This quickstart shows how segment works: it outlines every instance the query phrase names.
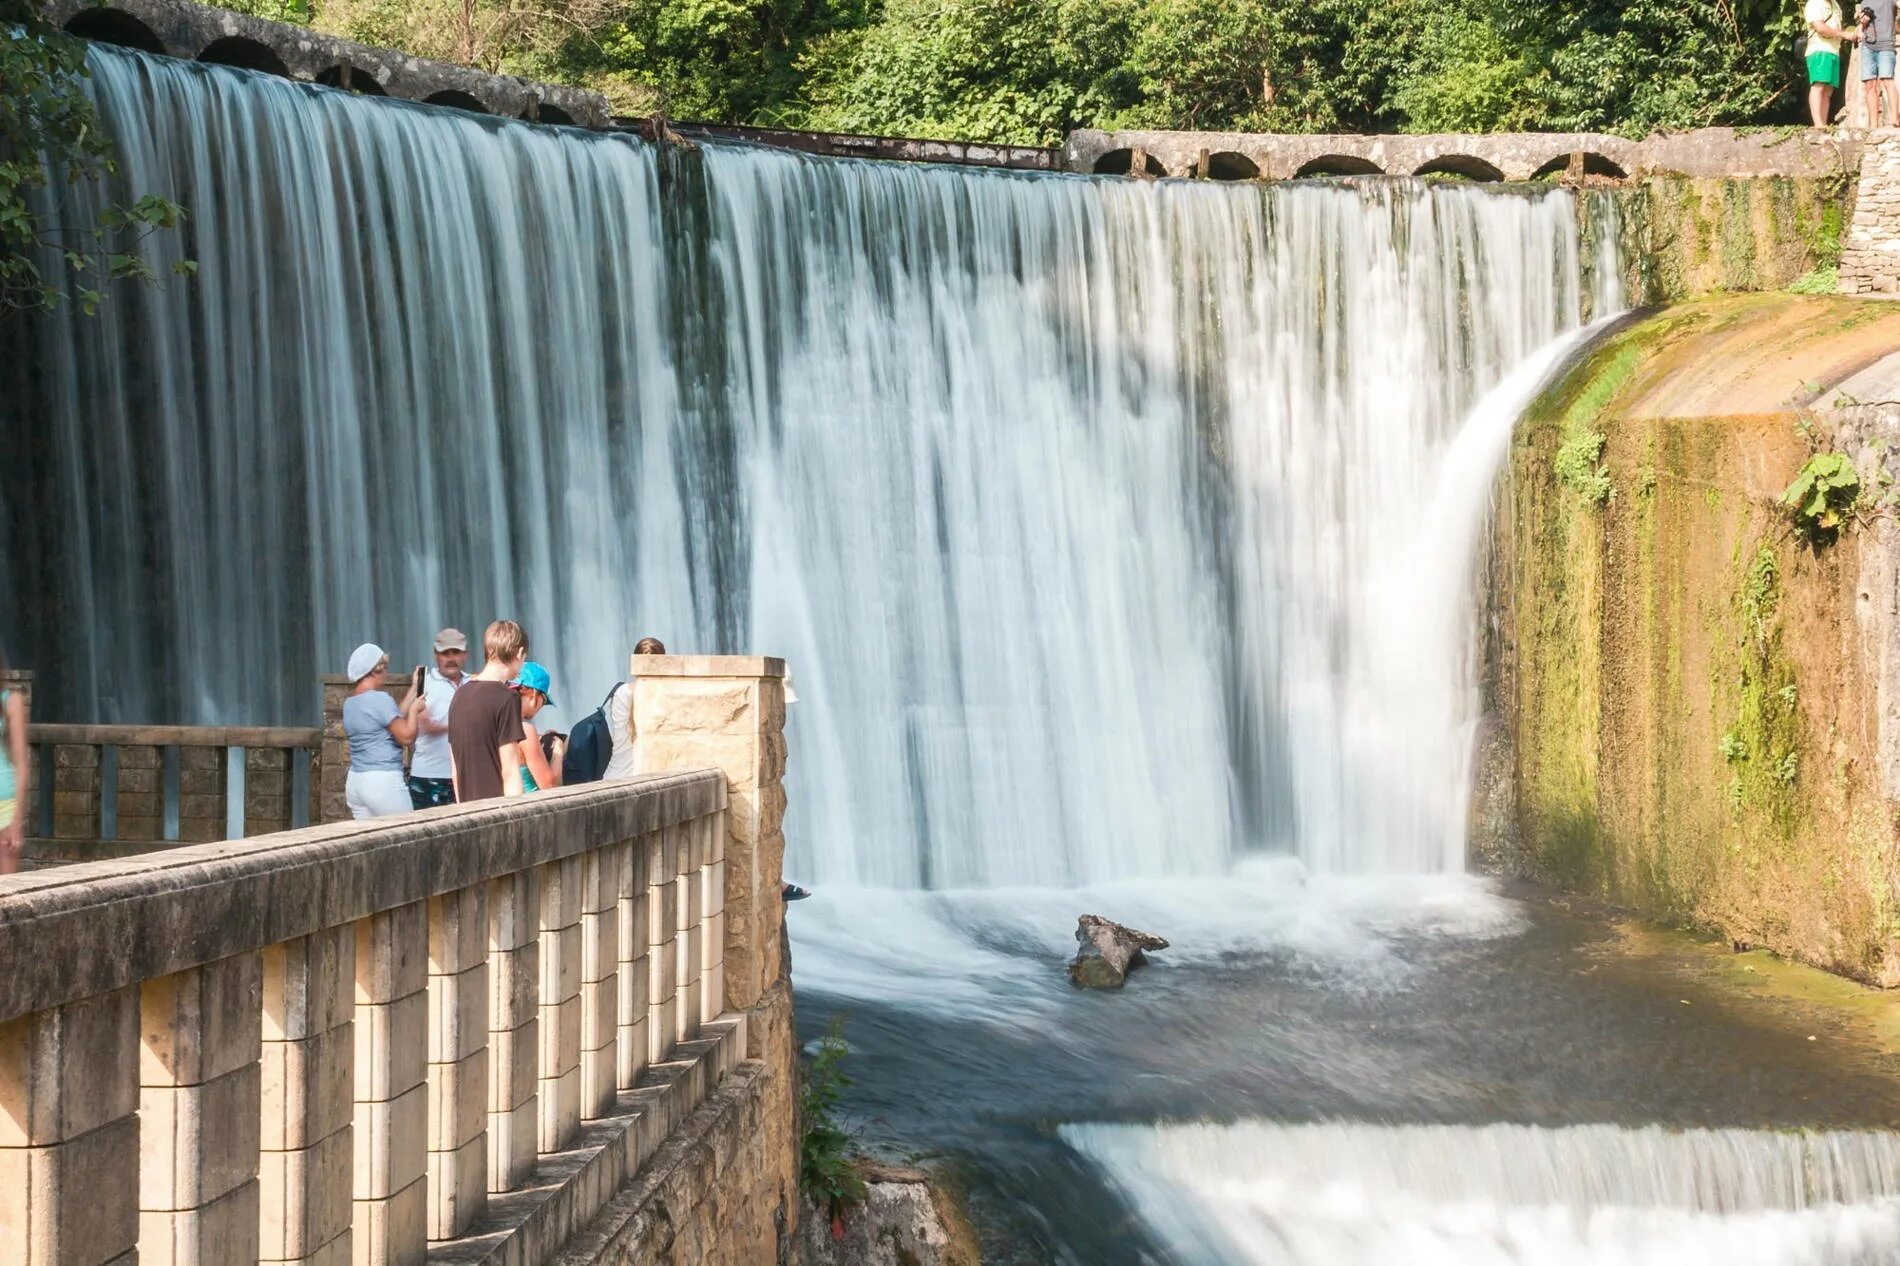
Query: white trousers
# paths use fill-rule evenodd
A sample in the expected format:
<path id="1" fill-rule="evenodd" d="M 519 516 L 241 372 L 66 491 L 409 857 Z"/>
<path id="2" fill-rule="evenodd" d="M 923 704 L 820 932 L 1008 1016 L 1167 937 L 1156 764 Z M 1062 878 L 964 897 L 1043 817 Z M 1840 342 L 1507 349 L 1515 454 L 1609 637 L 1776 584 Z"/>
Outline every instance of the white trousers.
<path id="1" fill-rule="evenodd" d="M 410 812 L 413 808 L 403 772 L 399 770 L 352 770 L 346 778 L 346 801 L 354 819 L 364 819 Z"/>

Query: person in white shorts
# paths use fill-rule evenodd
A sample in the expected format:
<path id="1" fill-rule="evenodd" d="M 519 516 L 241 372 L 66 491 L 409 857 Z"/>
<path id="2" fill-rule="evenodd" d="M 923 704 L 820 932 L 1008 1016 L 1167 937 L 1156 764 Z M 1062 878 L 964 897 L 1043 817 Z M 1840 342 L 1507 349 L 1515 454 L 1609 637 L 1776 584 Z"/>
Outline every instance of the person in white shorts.
<path id="1" fill-rule="evenodd" d="M 346 802 L 354 819 L 363 819 L 409 812 L 413 808 L 403 769 L 403 747 L 414 741 L 424 699 L 412 687 L 400 708 L 383 687 L 389 657 L 378 645 L 366 643 L 353 650 L 346 670 L 354 686 L 343 704 L 343 724 L 349 747 L 349 771 L 346 781 Z"/>

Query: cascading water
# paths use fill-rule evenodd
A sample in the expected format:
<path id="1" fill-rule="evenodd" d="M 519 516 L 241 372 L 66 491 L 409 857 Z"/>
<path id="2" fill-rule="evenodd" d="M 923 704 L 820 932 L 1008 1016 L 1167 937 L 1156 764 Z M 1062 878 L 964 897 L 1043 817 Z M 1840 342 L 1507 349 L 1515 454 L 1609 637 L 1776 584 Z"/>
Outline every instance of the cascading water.
<path id="1" fill-rule="evenodd" d="M 1465 555 L 1417 539 L 1458 420 L 1487 385 L 1585 314 L 1573 200 L 1416 186 L 1223 188 L 838 162 L 711 146 L 695 160 L 615 138 L 484 120 L 103 49 L 93 54 L 94 94 L 122 153 L 116 181 L 72 188 L 61 214 L 84 220 L 107 197 L 157 192 L 190 208 L 190 229 L 145 244 L 157 267 L 195 257 L 197 282 L 122 291 L 96 319 L 65 312 L 26 332 L 30 377 L 9 405 L 36 433 L 6 474 L 9 609 L 28 611 L 26 651 L 60 646 L 41 691 L 48 715 L 134 721 L 304 721 L 315 677 L 368 637 L 415 659 L 437 625 L 521 617 L 576 715 L 601 694 L 643 632 L 684 648 L 783 652 L 799 674 L 794 860 L 818 882 L 954 888 L 1213 873 L 1247 849 L 1295 850 L 1322 870 L 1458 870 L 1462 856 L 1462 738 L 1472 705 L 1465 632 L 1412 608 L 1421 576 L 1463 577 Z"/>

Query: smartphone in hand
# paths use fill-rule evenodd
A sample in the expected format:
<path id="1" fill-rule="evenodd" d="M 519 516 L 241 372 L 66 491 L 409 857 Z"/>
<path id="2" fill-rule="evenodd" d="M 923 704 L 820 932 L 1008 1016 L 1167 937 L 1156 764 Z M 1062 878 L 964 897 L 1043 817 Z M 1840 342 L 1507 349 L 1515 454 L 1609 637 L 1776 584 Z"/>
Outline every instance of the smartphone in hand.
<path id="1" fill-rule="evenodd" d="M 420 697 L 425 693 L 426 673 L 426 666 L 418 665 L 413 669 L 412 678 L 412 690 L 416 696 Z"/>

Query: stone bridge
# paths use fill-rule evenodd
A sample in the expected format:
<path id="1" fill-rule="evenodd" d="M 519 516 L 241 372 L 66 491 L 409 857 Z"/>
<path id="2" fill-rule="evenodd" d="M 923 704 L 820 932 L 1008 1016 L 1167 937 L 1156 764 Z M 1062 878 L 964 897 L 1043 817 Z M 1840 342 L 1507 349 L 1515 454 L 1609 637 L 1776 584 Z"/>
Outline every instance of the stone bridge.
<path id="1" fill-rule="evenodd" d="M 0 1262 L 30 1266 L 276 1266 L 537 1266 L 674 1262 L 745 1266 L 786 1260 L 799 1230 L 792 1004 L 780 892 L 784 664 L 763 658 L 643 657 L 634 690 L 640 777 L 369 821 L 342 822 L 0 877 Z M 85 786 L 99 764 L 84 735 L 58 730 L 39 769 L 58 796 L 71 769 Z M 150 784 L 143 766 L 119 765 L 119 795 Z M 303 743 L 303 735 L 229 732 L 216 739 Z M 146 730 L 144 745 L 178 737 Z"/>
<path id="2" fill-rule="evenodd" d="M 1295 135 L 1151 131 L 1079 131 L 1069 135 L 1059 166 L 1073 172 L 1230 180 L 1272 180 L 1351 175 L 1448 176 L 1484 182 L 1535 180 L 1564 173 L 1621 179 L 1655 173 L 1718 178 L 1772 176 L 1813 177 L 1856 170 L 1861 146 L 1860 134 L 1811 131 L 1704 129 L 1635 139 L 1596 133 L 1457 135 Z"/>

